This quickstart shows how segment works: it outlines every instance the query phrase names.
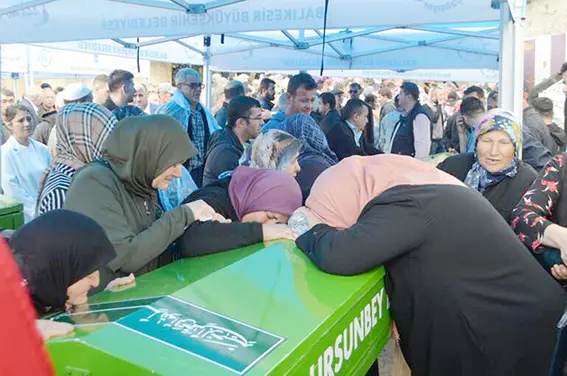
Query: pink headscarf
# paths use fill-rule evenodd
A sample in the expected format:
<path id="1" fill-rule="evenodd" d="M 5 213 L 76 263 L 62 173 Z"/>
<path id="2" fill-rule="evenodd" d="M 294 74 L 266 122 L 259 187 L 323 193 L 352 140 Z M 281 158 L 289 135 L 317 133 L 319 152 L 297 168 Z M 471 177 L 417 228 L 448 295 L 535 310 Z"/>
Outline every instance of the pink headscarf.
<path id="1" fill-rule="evenodd" d="M 263 169 L 240 166 L 233 171 L 231 180 L 229 184 L 229 194 L 231 202 L 239 219 L 247 214 L 260 211 L 269 211 L 290 216 L 302 203 L 302 195 L 300 187 L 294 178 L 289 174 L 272 169 Z"/>
<path id="2" fill-rule="evenodd" d="M 390 154 L 364 157 L 354 156 L 343 160 L 336 165 L 323 172 L 316 180 L 306 201 L 306 206 L 325 223 L 332 227 L 344 229 L 350 227 L 356 223 L 364 207 L 372 200 L 390 188 L 401 185 L 416 185 L 443 184 L 465 186 L 462 182 L 431 165 L 410 157 Z"/>

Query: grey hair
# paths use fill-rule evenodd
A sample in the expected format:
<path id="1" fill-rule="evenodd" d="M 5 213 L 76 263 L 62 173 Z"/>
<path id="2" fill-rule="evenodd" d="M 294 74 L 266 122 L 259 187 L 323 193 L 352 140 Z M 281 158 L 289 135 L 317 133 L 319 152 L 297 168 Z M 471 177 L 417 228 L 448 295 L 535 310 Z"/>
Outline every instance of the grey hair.
<path id="1" fill-rule="evenodd" d="M 194 82 L 197 77 L 200 81 L 201 79 L 199 73 L 195 70 L 191 68 L 184 68 L 179 70 L 178 70 L 175 75 L 174 81 L 176 86 L 190 82 Z"/>

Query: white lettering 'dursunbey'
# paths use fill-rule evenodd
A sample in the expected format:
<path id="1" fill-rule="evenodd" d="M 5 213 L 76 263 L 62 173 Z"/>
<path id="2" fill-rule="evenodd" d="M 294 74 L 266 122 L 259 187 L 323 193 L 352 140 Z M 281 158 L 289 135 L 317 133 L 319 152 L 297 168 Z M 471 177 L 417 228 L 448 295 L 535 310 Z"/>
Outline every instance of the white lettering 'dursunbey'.
<path id="1" fill-rule="evenodd" d="M 194 319 L 182 318 L 182 315 L 178 313 L 169 313 L 167 309 L 156 309 L 152 307 L 147 307 L 154 312 L 147 317 L 138 321 L 148 323 L 152 322 L 165 328 L 169 328 L 174 331 L 179 331 L 181 334 L 190 336 L 192 338 L 199 339 L 205 342 L 219 345 L 225 347 L 231 352 L 238 348 L 244 348 L 253 347 L 256 342 L 247 340 L 244 336 L 231 330 L 221 327 L 213 323 L 199 324 Z"/>
<path id="2" fill-rule="evenodd" d="M 385 310 L 389 310 L 389 301 L 386 295 L 386 306 L 384 307 L 385 288 L 382 288 L 379 293 L 373 296 L 371 300 L 349 324 L 342 333 L 337 336 L 333 345 L 329 346 L 319 358 L 317 364 L 311 365 L 310 369 L 309 376 L 333 376 L 339 373 L 344 362 L 350 359 L 353 354 L 378 323 L 378 320 L 382 319 Z"/>

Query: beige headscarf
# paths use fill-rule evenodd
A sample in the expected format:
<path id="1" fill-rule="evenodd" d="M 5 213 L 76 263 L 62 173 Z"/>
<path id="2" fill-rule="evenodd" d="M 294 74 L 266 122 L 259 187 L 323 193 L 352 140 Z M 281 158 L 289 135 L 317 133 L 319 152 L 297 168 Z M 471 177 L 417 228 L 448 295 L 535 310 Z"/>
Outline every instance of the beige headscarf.
<path id="1" fill-rule="evenodd" d="M 325 223 L 332 227 L 343 229 L 348 228 L 356 223 L 364 207 L 372 200 L 390 188 L 401 185 L 417 185 L 442 184 L 464 186 L 462 182 L 451 176 L 426 163 L 407 156 L 389 154 L 363 157 L 359 156 L 349 157 L 323 172 L 314 183 L 310 195 L 306 201 L 306 206 Z"/>

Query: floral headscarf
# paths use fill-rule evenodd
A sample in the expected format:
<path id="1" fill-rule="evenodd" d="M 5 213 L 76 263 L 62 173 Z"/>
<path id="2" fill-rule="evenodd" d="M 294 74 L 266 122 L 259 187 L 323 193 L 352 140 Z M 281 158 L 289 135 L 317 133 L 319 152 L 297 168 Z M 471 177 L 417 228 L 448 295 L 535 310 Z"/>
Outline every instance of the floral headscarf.
<path id="1" fill-rule="evenodd" d="M 522 146 L 522 132 L 517 120 L 511 112 L 499 109 L 495 109 L 488 112 L 486 116 L 481 121 L 474 133 L 475 147 L 475 161 L 471 169 L 466 176 L 465 183 L 471 188 L 481 192 L 492 186 L 496 185 L 507 178 L 512 178 L 517 174 L 518 156 Z M 515 154 L 511 164 L 507 167 L 495 173 L 490 173 L 480 164 L 476 155 L 476 147 L 479 137 L 489 132 L 498 130 L 503 131 L 507 133 L 515 147 Z"/>
<path id="2" fill-rule="evenodd" d="M 241 161 L 241 165 L 256 168 L 268 168 L 283 171 L 293 162 L 300 152 L 303 143 L 288 133 L 278 130 L 269 130 L 268 132 L 260 134 L 246 150 Z"/>

